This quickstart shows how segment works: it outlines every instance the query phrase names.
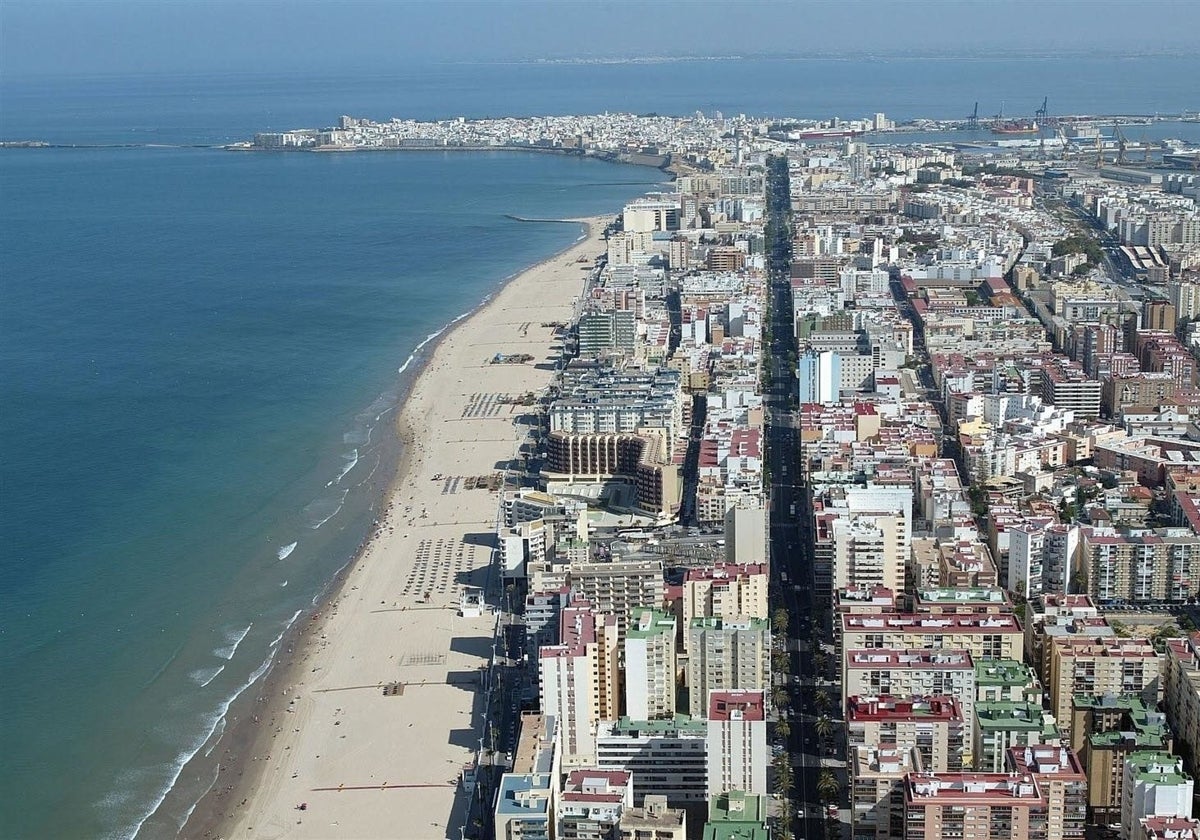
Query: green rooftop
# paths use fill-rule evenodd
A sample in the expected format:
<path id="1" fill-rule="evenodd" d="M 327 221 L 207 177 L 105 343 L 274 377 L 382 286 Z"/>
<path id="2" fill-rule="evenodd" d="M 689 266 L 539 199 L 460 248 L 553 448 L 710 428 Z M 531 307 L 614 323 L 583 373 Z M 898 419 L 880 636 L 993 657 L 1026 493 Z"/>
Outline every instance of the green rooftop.
<path id="1" fill-rule="evenodd" d="M 710 629 L 719 630 L 724 628 L 728 625 L 748 625 L 751 630 L 760 631 L 768 628 L 769 622 L 765 619 L 750 617 L 745 617 L 737 619 L 724 619 L 720 617 L 698 617 L 690 620 L 689 629 Z"/>
<path id="2" fill-rule="evenodd" d="M 639 638 L 644 639 L 668 633 L 674 638 L 676 625 L 674 615 L 650 608 L 642 607 L 632 610 L 630 625 L 626 632 L 626 638 Z"/>
<path id="3" fill-rule="evenodd" d="M 614 725 L 611 732 L 615 735 L 631 735 L 636 733 L 651 736 L 657 735 L 664 736 L 672 736 L 678 733 L 690 733 L 707 734 L 707 723 L 702 719 L 695 719 L 685 714 L 676 714 L 674 718 L 645 721 L 632 720 L 623 716 Z"/>
<path id="4" fill-rule="evenodd" d="M 976 721 L 982 730 L 995 729 L 1011 731 L 1040 731 L 1043 726 L 1043 710 L 1040 704 L 1025 702 L 1001 701 L 986 701 L 975 704 Z"/>
<path id="5" fill-rule="evenodd" d="M 752 823 L 706 823 L 701 840 L 770 840 L 769 830 L 760 824 Z"/>
<path id="6" fill-rule="evenodd" d="M 754 823 L 763 824 L 767 816 L 767 803 L 765 795 L 751 794 L 744 791 L 734 790 L 719 795 L 709 800 L 708 824 L 721 823 Z"/>
<path id="7" fill-rule="evenodd" d="M 1182 770 L 1182 760 L 1170 753 L 1158 751 L 1140 751 L 1129 754 L 1126 758 L 1127 763 L 1132 765 L 1133 778 L 1138 781 L 1167 785 L 1180 785 L 1190 781 L 1191 777 Z"/>
<path id="8" fill-rule="evenodd" d="M 1029 686 L 1032 680 L 1031 669 L 1022 662 L 1012 659 L 980 659 L 975 664 L 975 680 L 977 686 Z"/>

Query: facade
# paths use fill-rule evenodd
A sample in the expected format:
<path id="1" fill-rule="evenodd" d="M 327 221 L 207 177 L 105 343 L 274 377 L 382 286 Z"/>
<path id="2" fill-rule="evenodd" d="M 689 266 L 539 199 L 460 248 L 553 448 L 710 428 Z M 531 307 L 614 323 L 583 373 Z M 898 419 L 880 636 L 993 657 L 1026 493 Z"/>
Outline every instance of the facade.
<path id="1" fill-rule="evenodd" d="M 766 734 L 765 694 L 761 691 L 713 691 L 709 696 L 707 733 L 708 793 L 710 800 L 720 794 L 736 791 L 766 795 L 766 767 L 770 763 Z"/>
<path id="2" fill-rule="evenodd" d="M 555 840 L 614 840 L 618 835 L 618 825 L 626 809 L 633 807 L 633 787 L 630 774 L 622 771 L 604 771 L 592 769 L 572 770 L 567 776 L 557 800 Z"/>
<path id="3" fill-rule="evenodd" d="M 1188 638 L 1167 640 L 1164 663 L 1164 706 L 1175 736 L 1176 742 L 1190 772 L 1194 775 L 1200 767 L 1200 634 L 1194 632 Z"/>
<path id="4" fill-rule="evenodd" d="M 664 583 L 662 561 L 628 560 L 619 561 L 572 563 L 567 580 L 578 597 L 595 606 L 599 611 L 615 614 L 622 634 L 627 628 L 635 608 L 657 608 L 662 604 Z"/>
<path id="5" fill-rule="evenodd" d="M 695 720 L 682 715 L 672 720 L 636 721 L 624 717 L 616 721 L 601 722 L 598 728 L 595 765 L 604 770 L 623 770 L 632 773 L 635 804 L 643 804 L 648 796 L 663 796 L 671 807 L 684 807 L 705 803 L 708 795 L 707 725 L 701 720 Z"/>
<path id="6" fill-rule="evenodd" d="M 1050 803 L 1032 774 L 1016 775 L 1008 773 L 922 773 L 905 776 L 905 840 L 939 840 L 946 837 L 962 840 L 992 840 L 996 838 L 1021 838 L 1025 840 L 1057 840 L 1062 835 L 1051 835 L 1049 828 L 1052 821 L 1062 824 L 1061 814 L 1052 813 Z"/>
<path id="7" fill-rule="evenodd" d="M 552 773 L 526 774 L 505 773 L 501 778 L 494 814 L 494 840 L 551 840 L 555 798 L 557 790 L 556 781 Z"/>
<path id="8" fill-rule="evenodd" d="M 1082 529 L 1081 551 L 1083 569 L 1087 577 L 1087 593 L 1097 600 L 1122 599 L 1130 601 L 1179 601 L 1195 596 L 1200 585 L 1200 538 L 1188 529 L 1161 529 L 1135 534 L 1123 534 L 1109 528 L 1086 528 Z"/>
<path id="9" fill-rule="evenodd" d="M 1101 615 L 1094 602 L 1086 595 L 1068 595 L 1046 594 L 1028 604 L 1024 631 L 1025 635 L 1024 644 L 1026 659 L 1032 663 L 1039 678 L 1044 682 L 1049 678 L 1051 640 L 1056 637 L 1077 637 L 1088 636 L 1098 638 L 1115 636 L 1115 632 Z"/>
<path id="10" fill-rule="evenodd" d="M 679 507 L 682 489 L 678 466 L 672 462 L 668 439 L 657 429 L 634 433 L 575 433 L 552 432 L 546 440 L 547 452 L 545 471 L 548 479 L 570 483 L 601 482 L 617 478 L 631 482 L 635 488 L 638 508 L 664 518 L 674 517 Z"/>
<path id="11" fill-rule="evenodd" d="M 848 762 L 851 808 L 851 834 L 854 840 L 890 840 L 904 836 L 904 778 L 908 773 L 921 773 L 920 754 L 915 748 L 899 748 L 892 744 L 858 746 L 851 748 Z"/>
<path id="12" fill-rule="evenodd" d="M 1138 695 L 1150 708 L 1156 704 L 1161 687 L 1161 664 L 1152 644 L 1144 639 L 1114 637 L 1109 639 L 1061 638 L 1053 639 L 1049 678 L 1046 686 L 1051 696 L 1051 710 L 1065 733 L 1069 734 L 1073 699 L 1078 694 Z"/>
<path id="13" fill-rule="evenodd" d="M 1023 640 L 1022 630 L 1014 615 L 961 615 L 939 616 L 905 613 L 877 613 L 872 614 L 844 614 L 838 617 L 841 623 L 841 642 L 844 649 L 867 648 L 931 648 L 967 650 L 974 659 L 1020 659 Z"/>
<path id="14" fill-rule="evenodd" d="M 1136 752 L 1127 757 L 1124 768 L 1124 780 L 1121 802 L 1122 836 L 1131 837 L 1142 819 L 1153 817 L 1192 817 L 1194 781 L 1184 770 L 1182 760 L 1170 753 L 1156 752 Z"/>
<path id="15" fill-rule="evenodd" d="M 686 840 L 687 836 L 686 812 L 681 809 L 669 808 L 665 797 L 652 795 L 646 797 L 644 805 L 625 809 L 619 821 L 617 837 L 621 840 Z"/>
<path id="16" fill-rule="evenodd" d="M 984 772 L 1000 772 L 1004 770 L 1007 753 L 1010 749 L 1028 747 L 1041 744 L 1056 744 L 1060 737 L 1054 725 L 1046 720 L 1040 703 L 1003 701 L 985 701 L 977 703 L 975 709 L 976 719 L 973 761 L 975 769 Z"/>
<path id="17" fill-rule="evenodd" d="M 708 712 L 710 692 L 735 689 L 767 691 L 770 686 L 771 633 L 767 620 L 752 618 L 729 619 L 713 618 L 699 618 L 693 620 L 688 628 L 688 668 L 689 712 L 693 717 L 702 718 Z"/>
<path id="18" fill-rule="evenodd" d="M 719 618 L 732 619 L 744 617 L 762 619 L 768 619 L 768 570 L 765 563 L 723 564 L 711 567 L 691 568 L 686 570 L 680 593 L 677 614 L 683 627 L 690 627 L 693 620 L 703 618 Z M 687 652 L 689 642 L 685 635 L 684 648 Z"/>
<path id="19" fill-rule="evenodd" d="M 850 748 L 888 743 L 902 748 L 915 747 L 920 754 L 922 768 L 936 772 L 958 771 L 964 767 L 964 756 L 969 748 L 969 741 L 964 737 L 965 725 L 957 698 L 949 696 L 917 697 L 904 699 L 886 696 L 848 697 L 846 710 L 847 742 Z"/>
<path id="20" fill-rule="evenodd" d="M 1010 750 L 1006 757 L 1005 771 L 1020 776 L 1033 775 L 1047 801 L 1047 837 L 1060 837 L 1064 840 L 1080 840 L 1084 837 L 1087 812 L 1087 780 L 1078 755 L 1068 748 L 1060 746 L 1035 745 Z"/>
<path id="21" fill-rule="evenodd" d="M 1150 708 L 1136 696 L 1111 696 L 1081 695 L 1075 698 L 1071 742 L 1080 745 L 1076 750 L 1083 758 L 1088 778 L 1088 810 L 1092 822 L 1111 823 L 1120 821 L 1125 761 L 1132 754 L 1148 751 L 1169 751 L 1172 745 L 1171 734 L 1163 714 Z"/>
<path id="22" fill-rule="evenodd" d="M 539 650 L 541 707 L 543 714 L 554 717 L 558 724 L 559 752 L 563 766 L 580 766 L 594 763 L 596 728 L 599 720 L 609 720 L 618 718 L 621 694 L 619 662 L 618 621 L 615 615 L 593 609 L 589 604 L 577 602 L 563 610 L 560 620 L 560 637 L 558 645 L 544 647 Z"/>
<path id="23" fill-rule="evenodd" d="M 863 697 L 889 695 L 897 697 L 951 695 L 959 699 L 964 720 L 973 723 L 976 692 L 976 668 L 970 653 L 964 650 L 942 650 L 920 649 L 898 650 L 886 649 L 847 649 L 844 660 L 842 708 L 851 696 Z"/>
<path id="24" fill-rule="evenodd" d="M 624 679 L 627 715 L 632 719 L 647 721 L 674 717 L 676 710 L 676 675 L 675 671 L 676 625 L 674 616 L 646 607 L 633 608 L 631 623 L 625 635 L 625 674 Z"/>

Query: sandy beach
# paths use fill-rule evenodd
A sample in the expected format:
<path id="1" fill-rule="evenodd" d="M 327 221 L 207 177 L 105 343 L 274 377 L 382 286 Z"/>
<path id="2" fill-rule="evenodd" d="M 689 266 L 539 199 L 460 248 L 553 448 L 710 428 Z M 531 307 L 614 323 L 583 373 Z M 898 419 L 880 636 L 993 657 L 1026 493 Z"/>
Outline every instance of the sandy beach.
<path id="1" fill-rule="evenodd" d="M 441 340 L 408 395 L 397 420 L 397 431 L 409 445 L 377 530 L 328 602 L 296 634 L 291 661 L 279 663 L 263 687 L 246 729 L 226 743 L 218 781 L 184 829 L 187 837 L 262 838 L 458 838 L 465 822 L 467 798 L 459 781 L 462 766 L 472 760 L 485 730 L 480 672 L 490 659 L 497 616 L 459 617 L 459 598 L 464 586 L 486 585 L 499 493 L 485 488 L 468 489 L 469 479 L 494 475 L 512 460 L 527 428 L 515 422 L 528 409 L 504 401 L 547 386 L 559 344 L 547 322 L 568 322 L 595 258 L 603 252 L 602 232 L 610 216 L 586 220 L 587 238 L 511 280 L 495 297 Z M 495 354 L 531 354 L 533 361 L 521 364 L 491 364 Z M 487 600 L 498 603 L 498 584 L 494 580 Z"/>

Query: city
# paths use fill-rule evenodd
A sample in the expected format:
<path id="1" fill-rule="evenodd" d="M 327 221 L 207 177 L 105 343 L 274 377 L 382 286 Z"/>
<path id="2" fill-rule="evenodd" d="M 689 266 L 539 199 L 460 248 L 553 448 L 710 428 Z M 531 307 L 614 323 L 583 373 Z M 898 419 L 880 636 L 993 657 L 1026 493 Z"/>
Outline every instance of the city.
<path id="1" fill-rule="evenodd" d="M 572 123 L 571 141 L 683 162 L 671 187 L 628 203 L 610 229 L 571 324 L 554 325 L 562 342 L 552 386 L 526 400 L 536 408 L 517 459 L 508 465 L 497 521 L 496 582 L 463 595 L 463 614 L 502 591 L 497 643 L 486 682 L 487 739 L 461 779 L 473 816 L 465 835 L 502 838 L 1084 838 L 1200 838 L 1193 780 L 1200 760 L 1200 609 L 1200 396 L 1196 376 L 1200 298 L 1200 178 L 1124 161 L 1124 147 L 1066 165 L 1041 144 L 966 153 L 949 145 L 868 146 L 854 137 L 788 136 L 701 114 L 694 120 Z M 343 118 L 341 130 L 378 136 L 377 126 Z M 521 141 L 563 135 L 547 121 Z"/>

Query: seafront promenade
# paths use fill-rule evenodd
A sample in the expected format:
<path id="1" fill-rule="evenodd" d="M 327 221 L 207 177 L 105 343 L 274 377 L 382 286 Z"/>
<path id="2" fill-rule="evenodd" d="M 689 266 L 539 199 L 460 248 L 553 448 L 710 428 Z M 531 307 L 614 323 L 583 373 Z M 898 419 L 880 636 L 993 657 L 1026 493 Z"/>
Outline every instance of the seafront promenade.
<path id="1" fill-rule="evenodd" d="M 522 408 L 504 401 L 548 385 L 557 351 L 554 329 L 542 323 L 569 320 L 595 257 L 601 253 L 604 219 L 591 219 L 585 240 L 514 278 L 492 300 L 442 339 L 405 402 L 397 427 L 410 446 L 378 530 L 334 597 L 312 621 L 291 671 L 277 676 L 278 691 L 262 705 L 250 757 L 230 758 L 225 773 L 184 832 L 185 836 L 300 838 L 387 836 L 458 838 L 469 816 L 460 773 L 481 747 L 486 734 L 487 666 L 492 655 L 496 615 L 486 606 L 478 617 L 460 616 L 460 599 L 465 587 L 483 587 L 492 606 L 500 593 L 488 580 L 499 492 L 485 488 L 468 489 L 469 479 L 494 475 L 506 467 L 526 429 L 517 421 Z M 495 355 L 529 354 L 535 361 L 525 364 L 490 364 Z"/>

